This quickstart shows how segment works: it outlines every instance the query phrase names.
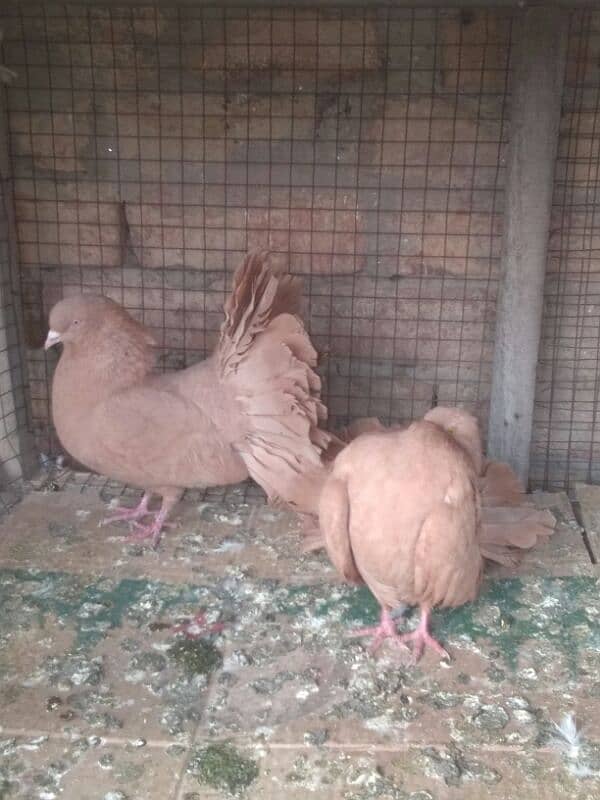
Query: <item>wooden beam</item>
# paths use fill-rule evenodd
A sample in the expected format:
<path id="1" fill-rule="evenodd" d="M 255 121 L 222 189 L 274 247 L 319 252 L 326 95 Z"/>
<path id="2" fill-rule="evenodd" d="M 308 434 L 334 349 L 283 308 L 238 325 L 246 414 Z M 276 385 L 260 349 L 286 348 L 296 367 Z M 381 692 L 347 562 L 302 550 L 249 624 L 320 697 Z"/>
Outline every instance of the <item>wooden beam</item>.
<path id="1" fill-rule="evenodd" d="M 513 23 L 515 39 L 512 56 L 513 75 L 510 128 L 505 195 L 502 273 L 498 298 L 488 444 L 488 455 L 511 464 L 525 484 L 528 478 L 537 364 L 541 329 L 548 240 L 566 55 L 568 28 L 568 14 L 558 9 L 532 9 L 518 16 Z"/>

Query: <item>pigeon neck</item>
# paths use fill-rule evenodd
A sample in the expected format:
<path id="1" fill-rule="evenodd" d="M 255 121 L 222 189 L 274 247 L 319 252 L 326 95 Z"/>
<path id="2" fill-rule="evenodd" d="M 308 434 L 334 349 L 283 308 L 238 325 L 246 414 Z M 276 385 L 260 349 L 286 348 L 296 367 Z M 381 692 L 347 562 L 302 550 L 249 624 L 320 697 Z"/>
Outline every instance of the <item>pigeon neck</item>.
<path id="1" fill-rule="evenodd" d="M 70 342 L 65 347 L 56 369 L 53 384 L 53 404 L 55 409 L 61 408 L 62 412 L 77 416 L 88 413 L 94 407 L 115 393 L 139 383 L 149 374 L 152 362 L 134 347 L 116 349 L 112 347 L 95 347 L 91 352 Z"/>

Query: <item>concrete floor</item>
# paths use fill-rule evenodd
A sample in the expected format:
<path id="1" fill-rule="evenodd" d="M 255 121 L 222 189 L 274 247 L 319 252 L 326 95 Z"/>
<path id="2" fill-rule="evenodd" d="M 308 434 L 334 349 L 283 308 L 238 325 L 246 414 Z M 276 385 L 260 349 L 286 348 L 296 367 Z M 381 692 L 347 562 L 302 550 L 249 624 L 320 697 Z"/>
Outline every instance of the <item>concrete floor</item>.
<path id="1" fill-rule="evenodd" d="M 0 798 L 43 800 L 209 800 L 239 795 L 259 799 L 424 800 L 502 798 L 549 800 L 600 798 L 600 570 L 591 560 L 566 495 L 539 495 L 538 502 L 553 509 L 561 522 L 551 544 L 530 555 L 515 575 L 491 569 L 477 604 L 434 616 L 434 629 L 454 657 L 449 665 L 428 654 L 416 668 L 404 666 L 395 650 L 383 648 L 378 658 L 371 658 L 360 641 L 343 638 L 348 625 L 374 620 L 378 609 L 367 591 L 340 585 L 323 554 L 300 556 L 296 521 L 232 490 L 224 499 L 186 499 L 158 553 L 125 543 L 126 526 L 97 527 L 105 511 L 106 490 L 58 482 L 31 492 L 0 527 Z M 581 511 L 593 543 L 600 507 L 599 493 L 580 487 Z M 575 717 L 579 736 L 569 746 L 554 725 Z M 191 622 L 203 610 L 208 625 L 220 621 L 224 630 L 212 634 Z"/>

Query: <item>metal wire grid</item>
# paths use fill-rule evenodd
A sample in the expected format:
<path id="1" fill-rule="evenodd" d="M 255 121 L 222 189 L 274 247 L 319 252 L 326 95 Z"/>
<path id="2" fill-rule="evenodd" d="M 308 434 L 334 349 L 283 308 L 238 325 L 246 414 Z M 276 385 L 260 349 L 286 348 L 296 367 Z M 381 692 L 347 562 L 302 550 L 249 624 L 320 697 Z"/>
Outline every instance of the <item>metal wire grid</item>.
<path id="1" fill-rule="evenodd" d="M 0 185 L 0 319 L 4 323 L 0 329 L 0 479 L 1 483 L 0 496 L 0 511 L 10 507 L 20 498 L 22 472 L 21 468 L 19 427 L 23 421 L 20 417 L 21 408 L 16 407 L 13 381 L 15 369 L 11 351 L 16 347 L 14 321 L 12 315 L 10 292 L 10 261 L 7 217 L 5 211 L 5 195 L 8 191 L 7 180 L 1 180 Z M 21 391 L 23 386 L 17 386 Z"/>
<path id="2" fill-rule="evenodd" d="M 600 12 L 574 13 L 570 24 L 567 68 L 558 156 L 556 168 L 553 214 L 545 295 L 545 312 L 540 356 L 532 449 L 531 484 L 550 488 L 572 488 L 576 481 L 600 482 L 600 422 L 598 418 L 600 392 Z"/>
<path id="3" fill-rule="evenodd" d="M 12 179 L 7 149 L 7 131 L 4 87 L 0 81 L 0 401 L 0 514 L 10 509 L 22 496 L 24 489 L 24 476 L 34 457 L 33 443 L 27 435 L 28 422 L 25 398 L 23 341 L 18 317 L 19 291 L 19 279 L 16 273 L 14 211 Z"/>
<path id="4" fill-rule="evenodd" d="M 6 60 L 20 75 L 8 94 L 33 420 L 42 450 L 51 451 L 48 398 L 53 360 L 41 351 L 46 313 L 57 298 L 72 291 L 100 291 L 117 299 L 153 329 L 162 346 L 164 367 L 181 366 L 207 354 L 213 345 L 231 272 L 249 248 L 268 245 L 276 260 L 305 276 L 306 318 L 315 344 L 324 354 L 322 370 L 332 426 L 362 415 L 378 415 L 387 422 L 416 417 L 437 401 L 471 405 L 486 421 L 499 247 L 511 17 L 504 13 L 378 9 L 311 11 L 264 9 L 113 9 L 47 6 L 6 12 Z"/>
<path id="5" fill-rule="evenodd" d="M 121 483 L 93 473 L 77 471 L 70 468 L 62 468 L 55 465 L 49 465 L 46 469 L 30 482 L 32 489 L 39 492 L 61 491 L 66 487 L 83 495 L 89 492 L 99 495 L 104 501 L 132 502 L 141 498 L 142 490 Z M 234 485 L 210 487 L 203 489 L 191 489 L 186 491 L 183 496 L 186 501 L 200 503 L 205 502 L 235 507 L 241 502 L 248 502 L 254 505 L 267 500 L 261 488 L 250 480 Z"/>

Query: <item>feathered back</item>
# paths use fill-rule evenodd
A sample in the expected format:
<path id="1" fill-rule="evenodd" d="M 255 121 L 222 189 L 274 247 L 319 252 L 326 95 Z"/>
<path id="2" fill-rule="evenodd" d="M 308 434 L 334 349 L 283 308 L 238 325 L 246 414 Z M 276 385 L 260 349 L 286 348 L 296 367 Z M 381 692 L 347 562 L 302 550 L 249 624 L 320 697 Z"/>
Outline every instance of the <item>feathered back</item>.
<path id="1" fill-rule="evenodd" d="M 361 434 L 338 456 L 320 497 L 319 518 L 328 554 L 342 576 L 352 582 L 365 581 L 383 607 L 392 608 L 401 603 L 427 605 L 459 605 L 475 597 L 480 582 L 482 561 L 479 545 L 479 501 L 473 464 L 467 453 L 437 425 L 422 420 L 403 430 Z"/>
<path id="2" fill-rule="evenodd" d="M 438 406 L 425 413 L 424 420 L 434 423 L 445 431 L 468 453 L 472 460 L 477 474 L 481 474 L 483 463 L 483 450 L 478 421 L 472 414 L 463 409 Z"/>

